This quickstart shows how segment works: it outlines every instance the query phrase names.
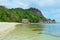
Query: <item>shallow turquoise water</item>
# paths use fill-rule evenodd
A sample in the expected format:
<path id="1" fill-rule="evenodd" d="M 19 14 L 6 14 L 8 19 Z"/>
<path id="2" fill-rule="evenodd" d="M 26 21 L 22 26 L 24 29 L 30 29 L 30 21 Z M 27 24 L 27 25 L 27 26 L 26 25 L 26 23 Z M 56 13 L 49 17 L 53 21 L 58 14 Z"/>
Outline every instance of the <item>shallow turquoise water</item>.
<path id="1" fill-rule="evenodd" d="M 45 24 L 42 26 L 46 27 L 44 29 L 45 32 L 43 33 L 46 34 L 53 36 L 60 37 L 60 23 L 55 23 L 57 24 Z"/>
<path id="2" fill-rule="evenodd" d="M 60 24 L 41 24 L 43 25 L 37 24 L 30 24 L 26 25 L 22 24 L 18 24 L 17 26 L 16 24 L 16 29 L 12 31 L 8 34 L 7 33 L 6 37 L 5 37 L 1 40 L 60 40 Z"/>

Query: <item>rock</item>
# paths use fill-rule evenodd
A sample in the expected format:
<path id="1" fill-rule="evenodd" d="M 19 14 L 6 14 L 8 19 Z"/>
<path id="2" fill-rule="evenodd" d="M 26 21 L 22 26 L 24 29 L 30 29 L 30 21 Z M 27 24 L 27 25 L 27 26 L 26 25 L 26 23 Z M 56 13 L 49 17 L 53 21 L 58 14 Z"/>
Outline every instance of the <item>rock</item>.
<path id="1" fill-rule="evenodd" d="M 56 23 L 55 19 L 51 20 L 52 19 L 48 19 L 46 20 L 41 20 L 40 23 Z"/>
<path id="2" fill-rule="evenodd" d="M 25 24 L 29 24 L 30 23 L 28 19 L 22 19 L 22 23 Z"/>

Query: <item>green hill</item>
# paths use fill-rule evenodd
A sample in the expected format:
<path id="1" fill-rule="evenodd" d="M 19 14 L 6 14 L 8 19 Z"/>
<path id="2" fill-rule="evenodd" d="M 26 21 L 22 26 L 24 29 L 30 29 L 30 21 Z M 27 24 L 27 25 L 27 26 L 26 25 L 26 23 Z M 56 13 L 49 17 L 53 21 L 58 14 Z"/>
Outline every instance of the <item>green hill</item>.
<path id="1" fill-rule="evenodd" d="M 47 19 L 42 15 L 41 11 L 35 8 L 24 9 L 20 8 L 15 8 L 9 9 L 3 6 L 0 6 L 0 22 L 22 22 L 22 19 L 26 18 L 27 19 L 31 22 L 35 23 L 39 22 L 39 21 L 44 19 L 45 20 Z"/>

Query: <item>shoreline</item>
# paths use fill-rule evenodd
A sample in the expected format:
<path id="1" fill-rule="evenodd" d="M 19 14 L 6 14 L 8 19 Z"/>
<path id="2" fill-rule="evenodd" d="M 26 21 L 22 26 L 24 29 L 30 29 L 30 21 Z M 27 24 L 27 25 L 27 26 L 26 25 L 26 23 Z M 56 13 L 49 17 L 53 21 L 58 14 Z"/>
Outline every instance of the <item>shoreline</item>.
<path id="1" fill-rule="evenodd" d="M 8 34 L 8 33 L 12 31 L 17 27 L 14 26 L 20 23 L 14 23 L 10 22 L 12 23 L 6 22 L 0 22 L 0 39 L 4 39 L 2 38 Z"/>
<path id="2" fill-rule="evenodd" d="M 11 22 L 0 22 L 0 32 L 7 29 L 14 27 L 18 24 L 23 24 L 23 23 Z M 30 24 L 46 24 L 44 23 L 27 23 Z M 52 24 L 50 23 L 45 23 L 48 24 Z M 54 24 L 56 23 L 51 23 Z"/>

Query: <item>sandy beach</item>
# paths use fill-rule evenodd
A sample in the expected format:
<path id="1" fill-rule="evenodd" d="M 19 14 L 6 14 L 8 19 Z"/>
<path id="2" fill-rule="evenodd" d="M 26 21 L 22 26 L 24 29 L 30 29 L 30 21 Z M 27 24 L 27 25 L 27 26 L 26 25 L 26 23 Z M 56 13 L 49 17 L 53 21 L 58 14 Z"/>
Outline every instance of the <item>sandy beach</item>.
<path id="1" fill-rule="evenodd" d="M 3 39 L 4 36 L 8 34 L 8 33 L 16 28 L 15 25 L 19 24 L 21 23 L 17 23 L 9 22 L 0 22 L 0 39 Z"/>
<path id="2" fill-rule="evenodd" d="M 0 22 L 0 32 L 2 32 L 8 29 L 15 27 L 16 24 L 20 24 L 19 23 L 15 23 L 9 22 Z"/>

